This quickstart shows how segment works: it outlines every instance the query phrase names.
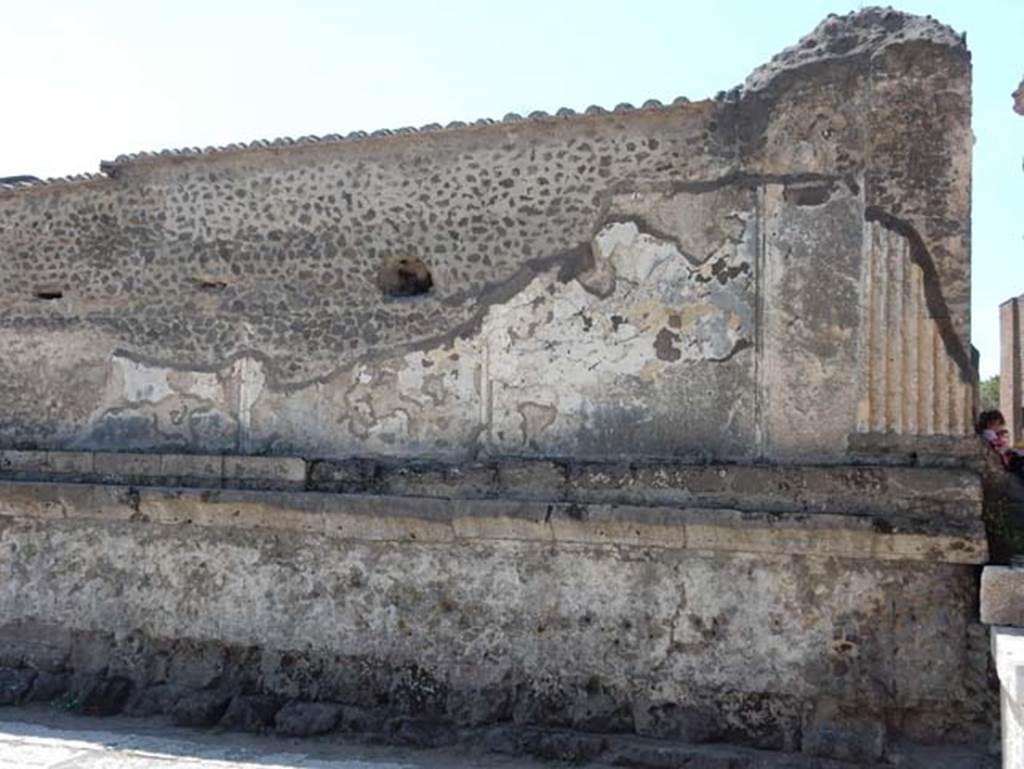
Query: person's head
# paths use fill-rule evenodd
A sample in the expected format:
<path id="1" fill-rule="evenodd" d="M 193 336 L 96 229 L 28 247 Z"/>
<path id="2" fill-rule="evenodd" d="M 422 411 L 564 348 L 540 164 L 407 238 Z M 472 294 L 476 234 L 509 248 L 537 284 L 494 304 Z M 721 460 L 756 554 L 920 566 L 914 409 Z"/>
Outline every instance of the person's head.
<path id="1" fill-rule="evenodd" d="M 1005 426 L 1005 420 L 1001 412 L 996 409 L 983 411 L 979 416 L 978 421 L 978 433 L 982 432 L 986 430 L 991 430 L 996 431 Z"/>

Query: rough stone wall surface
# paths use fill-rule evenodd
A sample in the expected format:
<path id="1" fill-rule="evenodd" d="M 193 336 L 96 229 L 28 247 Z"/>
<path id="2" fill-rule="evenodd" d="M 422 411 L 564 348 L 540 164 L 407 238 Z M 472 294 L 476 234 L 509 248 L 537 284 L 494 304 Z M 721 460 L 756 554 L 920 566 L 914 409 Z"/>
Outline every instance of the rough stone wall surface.
<path id="1" fill-rule="evenodd" d="M 970 111 L 969 54 L 956 34 L 935 22 L 888 11 L 872 10 L 828 21 L 719 100 L 361 138 L 121 158 L 104 166 L 109 177 L 0 189 L 0 442 L 10 448 L 180 450 L 315 455 L 662 457 L 732 460 L 843 459 L 851 433 L 962 434 L 970 430 L 973 373 L 968 353 Z M 397 297 L 389 290 L 397 265 L 430 272 L 427 293 Z"/>
<path id="2" fill-rule="evenodd" d="M 852 558 L 829 555 L 844 534 L 812 533 L 815 555 L 796 554 L 769 529 L 731 553 L 710 545 L 683 547 L 672 519 L 614 528 L 616 520 L 568 510 L 520 517 L 479 505 L 465 507 L 453 541 L 435 505 L 350 499 L 348 515 L 298 502 L 283 506 L 260 493 L 197 492 L 190 503 L 174 488 L 133 495 L 125 488 L 92 507 L 85 486 L 41 494 L 0 484 L 0 565 L 6 578 L 0 583 L 0 666 L 127 677 L 137 689 L 168 685 L 378 707 L 470 725 L 506 721 L 702 741 L 721 741 L 842 758 L 831 743 L 851 740 L 865 726 L 881 737 L 857 756 L 876 759 L 898 740 L 985 743 L 991 727 L 993 698 L 987 695 L 985 634 L 975 619 L 975 569 L 923 551 L 917 560 L 878 561 L 864 552 Z M 636 526 L 663 541 L 654 549 Z"/>

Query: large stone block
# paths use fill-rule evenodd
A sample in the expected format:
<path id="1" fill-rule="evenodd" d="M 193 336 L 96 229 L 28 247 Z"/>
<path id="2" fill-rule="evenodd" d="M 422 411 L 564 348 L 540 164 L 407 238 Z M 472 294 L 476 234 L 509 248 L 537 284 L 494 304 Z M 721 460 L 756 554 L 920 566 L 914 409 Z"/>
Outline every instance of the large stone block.
<path id="1" fill-rule="evenodd" d="M 123 453 L 110 452 L 99 452 L 94 455 L 93 468 L 97 477 L 112 482 L 125 482 L 129 483 L 151 478 L 160 477 L 162 457 L 157 454 Z"/>
<path id="2" fill-rule="evenodd" d="M 981 579 L 980 606 L 981 622 L 992 625 L 1024 627 L 1024 569 L 1004 566 L 989 565 L 983 569 Z"/>
<path id="3" fill-rule="evenodd" d="M 224 485 L 246 488 L 270 488 L 286 486 L 304 486 L 306 477 L 306 464 L 302 459 L 291 457 L 226 456 L 223 461 Z"/>

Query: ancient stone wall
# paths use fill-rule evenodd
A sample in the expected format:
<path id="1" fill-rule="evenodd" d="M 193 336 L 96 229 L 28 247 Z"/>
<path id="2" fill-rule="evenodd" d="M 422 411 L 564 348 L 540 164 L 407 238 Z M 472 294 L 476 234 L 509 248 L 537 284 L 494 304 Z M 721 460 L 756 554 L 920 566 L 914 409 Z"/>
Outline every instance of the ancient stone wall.
<path id="1" fill-rule="evenodd" d="M 830 759 L 898 763 L 903 742 L 985 745 L 994 721 L 984 631 L 976 616 L 977 565 L 988 560 L 980 472 L 986 458 L 971 432 L 975 377 L 969 353 L 970 58 L 959 36 L 933 20 L 873 9 L 827 20 L 808 37 L 714 101 L 517 118 L 465 126 L 123 157 L 103 165 L 104 176 L 0 188 L 0 701 L 50 700 L 84 712 L 168 713 L 181 723 L 311 733 L 339 727 L 394 739 L 496 729 L 511 748 L 562 758 L 610 757 L 610 735 L 630 735 L 647 758 L 616 761 L 631 766 L 683 765 L 672 744 L 726 742 L 748 749 L 803 751 L 817 768 Z M 765 766 L 763 754 L 722 751 L 714 765 Z"/>
<path id="2" fill-rule="evenodd" d="M 843 459 L 851 433 L 964 434 L 970 430 L 973 374 L 968 350 L 970 110 L 969 57 L 958 36 L 932 21 L 874 10 L 851 19 L 834 19 L 716 101 L 516 119 L 435 130 L 125 157 L 103 165 L 107 176 L 0 190 L 0 442 L 9 447 L 213 451 L 335 457 L 356 454 L 452 458 L 507 455 L 669 457 L 728 460 Z M 422 294 L 401 281 L 420 271 Z"/>

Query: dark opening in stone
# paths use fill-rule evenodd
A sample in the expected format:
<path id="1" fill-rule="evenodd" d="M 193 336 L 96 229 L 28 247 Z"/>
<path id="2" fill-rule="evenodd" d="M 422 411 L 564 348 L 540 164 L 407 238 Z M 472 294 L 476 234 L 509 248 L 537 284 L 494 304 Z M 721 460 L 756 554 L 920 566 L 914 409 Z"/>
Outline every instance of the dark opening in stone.
<path id="1" fill-rule="evenodd" d="M 63 297 L 63 293 L 61 289 L 47 288 L 40 288 L 35 291 L 36 298 L 43 300 L 58 300 Z"/>
<path id="2" fill-rule="evenodd" d="M 209 291 L 214 292 L 223 290 L 228 286 L 227 281 L 216 277 L 200 276 L 193 277 L 193 282 L 200 291 Z"/>
<path id="3" fill-rule="evenodd" d="M 392 297 L 404 297 L 420 295 L 428 293 L 433 288 L 433 282 L 431 274 L 425 263 L 417 257 L 397 257 L 386 260 L 378 274 L 378 286 L 385 295 Z"/>
<path id="4" fill-rule="evenodd" d="M 810 183 L 790 185 L 786 186 L 783 192 L 783 196 L 785 200 L 798 206 L 816 206 L 821 205 L 829 201 L 835 189 L 835 182 L 828 181 L 821 183 Z"/>

